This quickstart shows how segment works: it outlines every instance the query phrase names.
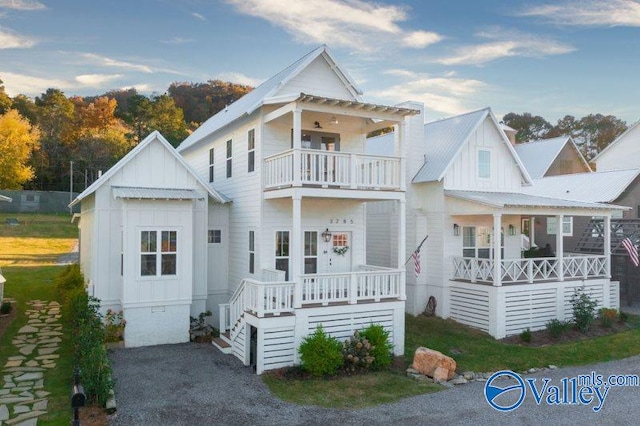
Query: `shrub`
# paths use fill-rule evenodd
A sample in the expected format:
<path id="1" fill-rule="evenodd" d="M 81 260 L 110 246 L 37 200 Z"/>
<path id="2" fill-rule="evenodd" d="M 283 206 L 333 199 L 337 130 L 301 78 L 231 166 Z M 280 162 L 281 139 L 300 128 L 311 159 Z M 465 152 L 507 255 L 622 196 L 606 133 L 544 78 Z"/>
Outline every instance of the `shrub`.
<path id="1" fill-rule="evenodd" d="M 624 312 L 620 311 L 619 313 L 618 320 L 621 323 L 626 323 L 628 320 L 628 314 Z"/>
<path id="2" fill-rule="evenodd" d="M 372 369 L 382 369 L 390 366 L 393 361 L 393 346 L 390 342 L 389 338 L 389 334 L 382 325 L 376 324 L 372 324 L 360 332 L 360 336 L 365 337 L 373 347 L 370 354 L 375 358 L 372 365 Z"/>
<path id="3" fill-rule="evenodd" d="M 84 289 L 84 277 L 78 264 L 70 264 L 55 278 L 54 283 L 56 289 L 63 300 L 67 295 L 70 292 L 77 289 Z"/>
<path id="4" fill-rule="evenodd" d="M 372 353 L 373 347 L 369 341 L 356 330 L 352 336 L 344 342 L 342 352 L 346 369 L 350 371 L 363 370 L 367 370 L 372 366 L 375 359 Z"/>
<path id="5" fill-rule="evenodd" d="M 105 325 L 105 342 L 118 342 L 123 340 L 124 329 L 126 325 L 126 321 L 123 317 L 123 311 L 118 312 L 108 309 L 105 315 L 104 323 Z"/>
<path id="6" fill-rule="evenodd" d="M 3 302 L 0 306 L 0 314 L 5 315 L 10 313 L 12 309 L 12 306 L 10 302 Z"/>
<path id="7" fill-rule="evenodd" d="M 113 387 L 113 383 L 111 379 L 111 368 L 104 343 L 105 339 L 105 328 L 99 310 L 100 300 L 93 297 L 88 296 L 83 286 L 65 288 L 66 294 L 62 312 L 63 320 L 70 325 L 72 342 L 74 351 L 74 366 L 79 380 L 84 387 L 88 401 L 104 406 Z M 83 283 L 84 279 L 78 269 L 80 280 L 75 282 Z M 62 273 L 67 273 L 69 268 Z"/>
<path id="8" fill-rule="evenodd" d="M 560 337 L 572 324 L 556 319 L 552 319 L 546 323 L 546 328 L 552 338 L 556 339 Z"/>
<path id="9" fill-rule="evenodd" d="M 527 329 L 521 332 L 519 336 L 521 340 L 522 341 L 526 343 L 530 343 L 532 339 L 532 334 L 530 329 L 528 327 Z"/>
<path id="10" fill-rule="evenodd" d="M 618 310 L 610 308 L 601 308 L 599 311 L 599 317 L 601 325 L 606 328 L 612 328 L 613 322 L 617 320 L 619 315 L 618 314 Z"/>
<path id="11" fill-rule="evenodd" d="M 584 333 L 589 330 L 595 319 L 594 311 L 597 305 L 597 302 L 584 292 L 584 286 L 575 290 L 571 300 L 573 312 L 574 322 L 577 329 Z"/>
<path id="12" fill-rule="evenodd" d="M 343 364 L 342 346 L 338 340 L 326 334 L 320 324 L 314 333 L 305 338 L 299 348 L 302 369 L 315 376 L 332 375 L 336 373 Z"/>

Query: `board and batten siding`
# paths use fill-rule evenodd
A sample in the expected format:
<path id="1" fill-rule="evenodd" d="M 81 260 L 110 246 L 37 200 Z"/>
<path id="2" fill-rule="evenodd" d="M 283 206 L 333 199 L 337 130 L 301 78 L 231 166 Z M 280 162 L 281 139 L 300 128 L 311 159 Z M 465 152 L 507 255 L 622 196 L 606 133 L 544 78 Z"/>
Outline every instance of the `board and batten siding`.
<path id="1" fill-rule="evenodd" d="M 274 96 L 293 94 L 307 93 L 319 96 L 350 100 L 355 100 L 352 95 L 346 88 L 344 83 L 336 74 L 324 57 L 320 55 L 303 70 L 279 89 Z"/>
<path id="2" fill-rule="evenodd" d="M 637 168 L 640 163 L 640 125 L 636 124 L 634 127 L 621 137 L 605 151 L 595 159 L 596 167 L 597 171 L 615 170 L 633 168 Z"/>
<path id="3" fill-rule="evenodd" d="M 506 144 L 490 117 L 487 117 L 470 137 L 451 165 L 444 178 L 444 189 L 457 190 L 502 191 L 519 191 L 521 187 L 522 175 L 513 156 L 509 150 Z M 478 179 L 478 152 L 483 149 L 491 151 L 491 177 L 487 179 Z"/>
<path id="4" fill-rule="evenodd" d="M 393 268 L 397 267 L 397 252 L 398 212 L 399 204 L 392 201 L 382 201 L 378 202 L 371 202 L 366 204 L 366 213 L 367 263 L 371 265 Z"/>

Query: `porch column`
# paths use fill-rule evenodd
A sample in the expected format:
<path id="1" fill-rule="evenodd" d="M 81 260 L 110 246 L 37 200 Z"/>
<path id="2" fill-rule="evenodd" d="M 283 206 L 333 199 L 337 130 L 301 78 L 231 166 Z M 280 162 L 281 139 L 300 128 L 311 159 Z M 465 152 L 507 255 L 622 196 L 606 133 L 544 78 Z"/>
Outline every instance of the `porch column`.
<path id="1" fill-rule="evenodd" d="M 394 155 L 400 158 L 400 170 L 398 171 L 400 174 L 400 189 L 405 192 L 406 188 L 406 166 L 407 168 L 406 159 L 406 137 L 407 135 L 405 122 L 403 121 L 394 126 L 396 127 L 394 142 Z"/>
<path id="2" fill-rule="evenodd" d="M 301 142 L 302 112 L 301 108 L 298 107 L 293 110 L 293 186 L 297 187 L 301 186 Z"/>
<path id="3" fill-rule="evenodd" d="M 556 251 L 557 265 L 558 281 L 564 281 L 564 264 L 563 257 L 564 259 L 563 232 L 563 221 L 565 215 L 561 214 L 556 217 L 557 224 L 556 229 Z"/>
<path id="4" fill-rule="evenodd" d="M 399 214 L 398 229 L 398 251 L 397 249 L 398 257 L 398 267 L 401 271 L 400 275 L 399 292 L 399 296 L 400 300 L 406 300 L 406 272 L 405 274 L 406 267 L 405 263 L 406 255 L 406 199 L 402 199 L 398 201 Z"/>
<path id="5" fill-rule="evenodd" d="M 530 231 L 530 247 L 531 249 L 534 245 L 538 246 L 535 243 L 535 217 L 532 216 L 530 219 L 530 227 L 529 225 Z"/>
<path id="6" fill-rule="evenodd" d="M 610 214 L 605 216 L 604 217 L 604 245 L 605 267 L 605 273 L 607 278 L 611 279 L 611 218 Z"/>
<path id="7" fill-rule="evenodd" d="M 292 210 L 292 229 L 290 245 L 291 273 L 289 279 L 296 283 L 296 304 L 300 301 L 302 285 L 300 277 L 301 273 L 301 262 L 303 250 L 304 250 L 303 245 L 301 219 L 301 198 L 299 194 L 295 194 L 292 198 L 293 207 Z"/>
<path id="8" fill-rule="evenodd" d="M 494 213 L 493 216 L 493 274 L 493 286 L 502 286 L 502 265 L 501 242 L 501 223 L 502 213 Z"/>

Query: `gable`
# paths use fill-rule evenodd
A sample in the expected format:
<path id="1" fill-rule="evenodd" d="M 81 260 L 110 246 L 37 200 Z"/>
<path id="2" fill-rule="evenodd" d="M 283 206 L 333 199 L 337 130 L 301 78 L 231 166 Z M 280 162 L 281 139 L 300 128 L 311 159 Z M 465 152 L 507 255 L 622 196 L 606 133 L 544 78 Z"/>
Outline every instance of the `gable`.
<path id="1" fill-rule="evenodd" d="M 480 125 L 472 132 L 444 176 L 444 189 L 491 191 L 519 191 L 522 184 L 523 177 L 517 162 L 503 134 L 497 127 L 491 115 L 487 115 Z M 489 159 L 488 177 L 481 176 L 479 163 L 483 162 L 486 166 L 487 155 Z"/>
<path id="2" fill-rule="evenodd" d="M 624 133 L 592 160 L 596 163 L 596 171 L 606 170 L 610 170 L 640 167 L 640 121 L 634 124 Z"/>
<path id="3" fill-rule="evenodd" d="M 580 173 L 586 173 L 591 171 L 581 154 L 577 149 L 575 145 L 569 141 L 563 146 L 563 147 L 546 172 L 543 176 L 551 176 Z"/>
<path id="4" fill-rule="evenodd" d="M 330 65 L 324 55 L 319 55 L 304 69 L 274 93 L 274 97 L 286 95 L 297 95 L 304 93 L 333 98 L 351 100 L 357 100 L 348 89 L 344 82 Z"/>

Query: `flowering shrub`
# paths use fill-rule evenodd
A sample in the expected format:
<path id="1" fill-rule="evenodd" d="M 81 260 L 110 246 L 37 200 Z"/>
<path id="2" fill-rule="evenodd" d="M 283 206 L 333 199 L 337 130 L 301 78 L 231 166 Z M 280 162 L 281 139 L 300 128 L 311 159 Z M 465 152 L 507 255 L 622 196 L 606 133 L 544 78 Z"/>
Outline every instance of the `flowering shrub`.
<path id="1" fill-rule="evenodd" d="M 343 364 L 343 359 L 341 350 L 342 346 L 338 340 L 328 335 L 323 329 L 320 324 L 315 332 L 304 339 L 299 349 L 302 369 L 308 372 L 314 376 L 335 375 Z"/>
<path id="2" fill-rule="evenodd" d="M 123 317 L 123 311 L 116 312 L 108 308 L 104 319 L 105 327 L 105 342 L 117 342 L 123 340 L 123 335 L 126 324 L 126 321 Z"/>
<path id="3" fill-rule="evenodd" d="M 375 360 L 374 356 L 372 356 L 373 347 L 365 337 L 361 336 L 359 331 L 355 331 L 353 336 L 346 340 L 343 345 L 342 352 L 344 359 L 345 368 L 349 371 L 353 372 L 357 370 L 366 370 L 370 368 Z"/>

